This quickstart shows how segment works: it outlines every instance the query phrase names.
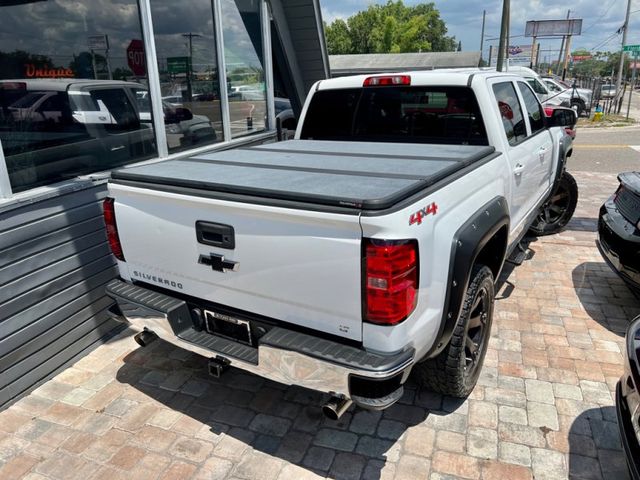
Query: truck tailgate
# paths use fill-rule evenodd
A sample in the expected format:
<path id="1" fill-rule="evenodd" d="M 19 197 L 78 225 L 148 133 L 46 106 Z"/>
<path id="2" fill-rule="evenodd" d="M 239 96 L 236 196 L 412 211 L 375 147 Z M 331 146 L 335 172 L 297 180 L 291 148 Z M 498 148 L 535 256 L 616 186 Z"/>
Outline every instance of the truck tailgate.
<path id="1" fill-rule="evenodd" d="M 131 279 L 174 290 L 215 303 L 355 340 L 362 340 L 361 270 L 362 266 L 360 213 L 390 208 L 453 173 L 494 153 L 491 147 L 403 144 L 371 144 L 347 142 L 291 141 L 277 144 L 204 154 L 194 157 L 125 168 L 113 172 L 109 188 L 114 197 L 117 222 L 126 262 L 121 265 L 121 272 L 127 270 Z M 199 240 L 197 229 L 201 222 L 214 225 L 208 235 L 220 239 L 233 230 L 233 246 Z"/>
<path id="2" fill-rule="evenodd" d="M 121 264 L 121 273 L 128 272 L 129 279 L 172 290 L 224 306 L 359 341 L 362 333 L 361 292 L 361 231 L 357 216 L 310 212 L 223 201 L 155 191 L 115 184 L 109 188 L 116 200 L 115 207 L 118 229 L 126 261 Z M 220 224 L 233 228 L 233 248 L 222 248 L 201 242 L 216 241 Z M 212 255 L 224 256 L 224 262 L 237 262 L 232 269 L 215 270 L 211 262 Z M 216 224 L 199 240 L 196 225 Z"/>

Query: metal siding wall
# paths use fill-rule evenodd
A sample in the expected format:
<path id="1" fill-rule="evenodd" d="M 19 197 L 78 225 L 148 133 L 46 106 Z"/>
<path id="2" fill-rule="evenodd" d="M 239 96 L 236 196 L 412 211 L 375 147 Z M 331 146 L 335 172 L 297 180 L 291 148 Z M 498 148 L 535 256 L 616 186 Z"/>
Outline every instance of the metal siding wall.
<path id="1" fill-rule="evenodd" d="M 319 29 L 314 13 L 315 9 L 313 0 L 282 0 L 282 3 L 290 33 L 299 65 L 306 93 L 317 80 L 326 78 L 322 54 L 322 45 L 318 37 Z"/>
<path id="2" fill-rule="evenodd" d="M 42 380 L 93 344 L 119 324 L 107 317 L 106 310 L 111 302 L 104 294 L 104 285 L 117 275 L 117 270 L 107 244 L 102 217 L 101 200 L 106 196 L 106 185 L 102 184 L 79 191 L 65 194 L 0 213 L 0 408 Z"/>

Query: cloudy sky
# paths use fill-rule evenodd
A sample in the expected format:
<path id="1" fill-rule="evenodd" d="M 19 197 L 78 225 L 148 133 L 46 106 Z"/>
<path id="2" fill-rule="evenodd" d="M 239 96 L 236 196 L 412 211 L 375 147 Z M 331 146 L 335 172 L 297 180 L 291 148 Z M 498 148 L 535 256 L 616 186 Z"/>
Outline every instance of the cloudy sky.
<path id="1" fill-rule="evenodd" d="M 531 39 L 523 37 L 526 20 L 565 19 L 567 14 L 567 8 L 571 9 L 570 18 L 583 18 L 583 35 L 572 40 L 572 49 L 584 47 L 589 50 L 615 50 L 620 48 L 621 36 L 614 33 L 623 25 L 626 10 L 627 0 L 573 0 L 566 2 L 555 0 L 511 0 L 511 21 L 512 45 L 530 44 Z M 497 45 L 497 40 L 487 40 L 499 36 L 502 0 L 433 0 L 446 24 L 450 34 L 462 41 L 463 50 L 478 50 L 480 46 L 482 15 L 483 10 L 487 11 L 485 35 L 485 56 L 488 56 L 488 45 L 493 43 Z M 386 2 L 373 0 L 320 0 L 324 20 L 330 22 L 336 18 L 346 18 L 360 10 L 366 9 L 369 4 Z M 632 12 L 627 44 L 640 44 L 640 0 L 632 0 Z M 557 57 L 561 39 L 541 42 L 541 61 L 544 54 Z M 421 2 L 415 0 L 405 0 L 406 5 L 413 5 Z"/>

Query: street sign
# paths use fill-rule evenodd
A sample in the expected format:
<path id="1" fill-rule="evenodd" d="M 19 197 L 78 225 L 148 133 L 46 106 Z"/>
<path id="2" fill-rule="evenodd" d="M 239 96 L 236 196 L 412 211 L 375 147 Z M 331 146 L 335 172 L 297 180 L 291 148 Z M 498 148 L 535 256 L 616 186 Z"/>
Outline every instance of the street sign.
<path id="1" fill-rule="evenodd" d="M 126 50 L 127 60 L 128 65 L 136 76 L 146 76 L 146 70 L 144 46 L 142 40 L 136 39 L 132 39 Z"/>
<path id="2" fill-rule="evenodd" d="M 88 45 L 90 50 L 109 50 L 108 36 L 104 34 L 100 35 L 92 35 L 88 37 Z"/>
<path id="3" fill-rule="evenodd" d="M 638 45 L 629 45 L 623 46 L 623 51 L 634 52 L 640 52 L 640 44 L 636 44 Z"/>
<path id="4" fill-rule="evenodd" d="M 180 74 L 187 73 L 189 64 L 189 57 L 185 56 L 180 57 L 167 57 L 167 72 L 174 74 Z"/>

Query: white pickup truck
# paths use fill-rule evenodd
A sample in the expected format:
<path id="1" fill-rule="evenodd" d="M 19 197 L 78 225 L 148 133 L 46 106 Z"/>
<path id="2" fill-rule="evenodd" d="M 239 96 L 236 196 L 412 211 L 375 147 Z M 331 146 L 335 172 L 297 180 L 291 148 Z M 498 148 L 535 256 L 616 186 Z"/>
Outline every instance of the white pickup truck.
<path id="1" fill-rule="evenodd" d="M 342 78 L 318 82 L 310 91 L 293 141 L 205 154 L 113 171 L 104 211 L 109 241 L 118 260 L 120 277 L 109 284 L 106 292 L 116 300 L 111 315 L 141 330 L 135 338 L 143 346 L 159 338 L 209 358 L 210 373 L 220 375 L 229 364 L 286 384 L 296 384 L 331 394 L 323 411 L 336 419 L 352 402 L 366 409 L 384 409 L 399 399 L 411 370 L 422 384 L 446 395 L 467 396 L 477 382 L 490 334 L 496 281 L 505 262 L 528 230 L 541 235 L 558 231 L 571 219 L 577 200 L 576 182 L 564 169 L 571 147 L 562 127 L 576 120 L 574 112 L 558 110 L 548 119 L 534 93 L 523 78 L 511 74 L 473 71 L 465 72 L 424 72 Z"/>

